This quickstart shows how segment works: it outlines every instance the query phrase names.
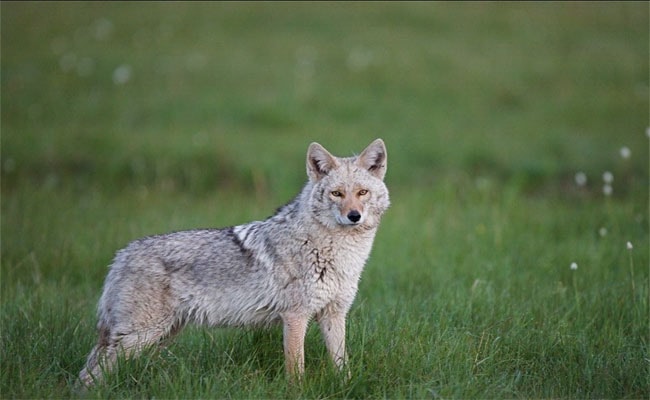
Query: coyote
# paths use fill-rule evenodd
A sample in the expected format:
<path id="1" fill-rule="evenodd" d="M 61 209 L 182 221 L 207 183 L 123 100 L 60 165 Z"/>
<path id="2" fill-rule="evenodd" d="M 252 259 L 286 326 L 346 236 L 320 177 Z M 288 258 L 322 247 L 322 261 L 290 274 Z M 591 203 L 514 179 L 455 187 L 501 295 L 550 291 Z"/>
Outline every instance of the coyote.
<path id="1" fill-rule="evenodd" d="M 102 381 L 102 375 L 114 368 L 119 352 L 130 358 L 147 346 L 172 336 L 188 323 L 221 326 L 265 325 L 282 321 L 285 368 L 289 378 L 300 378 L 304 371 L 304 338 L 308 324 L 314 316 L 319 325 L 330 357 L 339 369 L 343 369 L 347 359 L 345 345 L 346 316 L 356 295 L 359 278 L 370 252 L 381 217 L 389 206 L 389 193 L 383 181 L 387 166 L 387 152 L 383 141 L 377 138 L 357 157 L 338 158 L 316 142 L 308 147 L 306 162 L 308 181 L 297 197 L 266 220 L 220 229 L 189 230 L 142 238 L 132 242 L 116 254 L 106 279 L 98 307 L 98 340 L 79 375 L 80 383 L 87 387 Z"/>

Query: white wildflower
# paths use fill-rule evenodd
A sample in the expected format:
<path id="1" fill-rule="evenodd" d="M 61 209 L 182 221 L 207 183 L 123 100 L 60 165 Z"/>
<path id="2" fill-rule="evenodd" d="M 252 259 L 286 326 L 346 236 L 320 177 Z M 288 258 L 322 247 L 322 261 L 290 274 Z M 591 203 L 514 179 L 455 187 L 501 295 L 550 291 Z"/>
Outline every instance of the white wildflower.
<path id="1" fill-rule="evenodd" d="M 9 157 L 3 161 L 3 167 L 5 171 L 6 172 L 10 173 L 14 171 L 16 168 L 16 163 L 14 159 L 15 158 Z"/>
<path id="2" fill-rule="evenodd" d="M 631 154 L 631 150 L 626 146 L 625 146 L 620 149 L 620 154 L 622 158 L 626 159 L 630 158 Z"/>
<path id="3" fill-rule="evenodd" d="M 101 18 L 96 20 L 94 24 L 94 35 L 96 40 L 100 41 L 108 39 L 112 33 L 114 29 L 114 25 L 109 19 L 105 18 Z"/>
<path id="4" fill-rule="evenodd" d="M 631 242 L 629 240 L 626 244 L 626 246 L 628 250 L 632 250 L 633 248 L 633 246 Z"/>
<path id="5" fill-rule="evenodd" d="M 608 233 L 608 232 L 607 228 L 603 227 L 601 227 L 598 231 L 598 232 L 601 237 L 605 237 Z"/>
<path id="6" fill-rule="evenodd" d="M 570 265 L 570 269 L 573 270 L 577 270 L 578 268 L 578 266 L 576 262 L 572 262 Z"/>
<path id="7" fill-rule="evenodd" d="M 373 51 L 369 49 L 361 48 L 355 48 L 350 51 L 348 55 L 347 61 L 347 65 L 351 70 L 356 71 L 362 71 L 368 68 L 374 62 L 375 56 Z"/>
<path id="8" fill-rule="evenodd" d="M 606 184 L 610 184 L 612 183 L 614 179 L 613 174 L 609 171 L 605 171 L 602 176 L 603 180 Z"/>
<path id="9" fill-rule="evenodd" d="M 585 186 L 587 182 L 587 175 L 583 172 L 577 172 L 574 177 L 576 184 L 581 187 Z"/>
<path id="10" fill-rule="evenodd" d="M 122 64 L 114 70 L 113 75 L 113 81 L 116 85 L 120 85 L 124 84 L 130 80 L 132 74 L 132 70 L 131 66 L 126 64 Z"/>
<path id="11" fill-rule="evenodd" d="M 613 192 L 613 189 L 611 185 L 609 184 L 605 184 L 603 187 L 603 192 L 605 196 L 611 196 Z"/>

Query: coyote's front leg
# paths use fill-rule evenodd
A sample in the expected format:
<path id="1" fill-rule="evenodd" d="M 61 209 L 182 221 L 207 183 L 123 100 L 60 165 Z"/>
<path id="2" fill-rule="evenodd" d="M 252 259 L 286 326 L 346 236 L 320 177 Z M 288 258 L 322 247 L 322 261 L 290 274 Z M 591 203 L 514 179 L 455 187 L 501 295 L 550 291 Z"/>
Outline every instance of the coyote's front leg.
<path id="1" fill-rule="evenodd" d="M 345 345 L 346 323 L 346 312 L 330 305 L 321 312 L 316 317 L 328 351 L 332 360 L 339 370 L 343 370 L 347 362 L 347 355 Z"/>
<path id="2" fill-rule="evenodd" d="M 292 379 L 297 376 L 300 379 L 304 372 L 304 340 L 309 320 L 309 318 L 300 314 L 293 314 L 289 313 L 282 316 L 284 325 L 283 334 L 286 374 Z"/>

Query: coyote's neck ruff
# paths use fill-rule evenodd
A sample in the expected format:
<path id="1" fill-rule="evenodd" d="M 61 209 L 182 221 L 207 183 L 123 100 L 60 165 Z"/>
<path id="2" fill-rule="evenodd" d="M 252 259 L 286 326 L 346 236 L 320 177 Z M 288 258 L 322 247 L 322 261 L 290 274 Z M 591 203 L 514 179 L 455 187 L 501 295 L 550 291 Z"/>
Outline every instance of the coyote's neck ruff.
<path id="1" fill-rule="evenodd" d="M 389 206 L 388 191 L 383 181 L 386 170 L 387 153 L 383 141 L 376 139 L 357 157 L 342 158 L 334 157 L 317 143 L 311 143 L 307 155 L 307 173 L 310 179 L 298 196 L 268 219 L 224 229 L 193 230 L 148 237 L 134 241 L 117 253 L 106 280 L 98 308 L 100 340 L 89 356 L 86 366 L 80 373 L 80 380 L 87 386 L 101 379 L 101 372 L 111 370 L 120 351 L 129 356 L 136 354 L 144 346 L 167 338 L 188 323 L 222 326 L 265 324 L 280 320 L 284 323 L 284 347 L 287 372 L 291 375 L 303 373 L 304 363 L 303 342 L 308 323 L 314 316 L 320 325 L 329 353 L 336 365 L 342 368 L 346 360 L 345 341 L 345 319 L 356 294 L 360 275 L 368 257 L 381 216 Z"/>

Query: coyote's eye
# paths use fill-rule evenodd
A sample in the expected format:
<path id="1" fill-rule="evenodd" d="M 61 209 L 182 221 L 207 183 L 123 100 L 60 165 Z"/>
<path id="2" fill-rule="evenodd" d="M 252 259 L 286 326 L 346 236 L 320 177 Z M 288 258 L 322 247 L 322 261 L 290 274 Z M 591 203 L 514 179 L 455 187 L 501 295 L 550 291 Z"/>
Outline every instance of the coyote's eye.
<path id="1" fill-rule="evenodd" d="M 365 189 L 363 189 L 358 192 L 359 197 L 360 196 L 363 196 L 368 194 L 369 191 Z"/>
<path id="2" fill-rule="evenodd" d="M 341 197 L 343 196 L 342 192 L 341 192 L 337 190 L 331 192 L 331 195 L 335 197 Z"/>

